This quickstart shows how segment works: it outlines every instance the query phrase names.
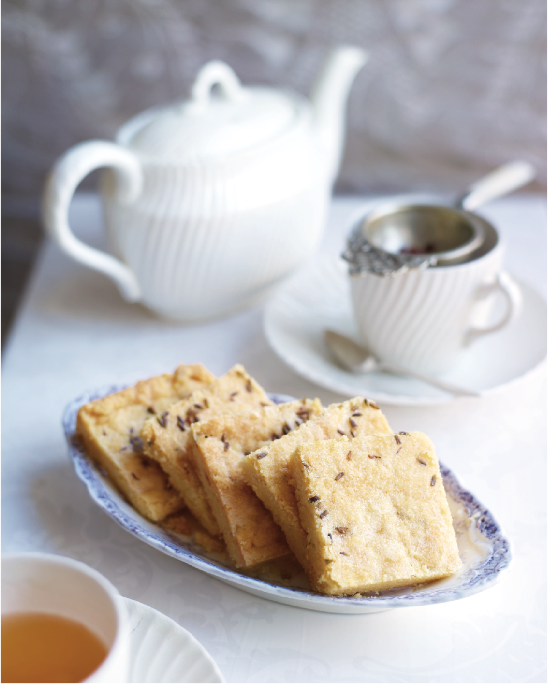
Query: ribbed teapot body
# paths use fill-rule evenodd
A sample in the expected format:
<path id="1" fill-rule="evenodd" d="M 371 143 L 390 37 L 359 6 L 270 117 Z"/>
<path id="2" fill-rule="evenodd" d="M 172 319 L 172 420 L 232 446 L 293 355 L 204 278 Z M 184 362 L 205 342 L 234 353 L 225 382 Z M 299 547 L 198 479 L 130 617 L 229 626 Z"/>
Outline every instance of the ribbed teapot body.
<path id="1" fill-rule="evenodd" d="M 211 161 L 177 165 L 141 159 L 144 181 L 141 195 L 130 205 L 118 200 L 114 176 L 106 172 L 102 183 L 107 229 L 111 250 L 130 266 L 141 286 L 143 304 L 169 318 L 185 321 L 194 321 L 224 314 L 244 307 L 266 293 L 307 258 L 316 248 L 321 238 L 330 196 L 330 184 L 325 166 L 314 141 L 296 133 L 281 143 L 266 145 L 261 149 Z"/>

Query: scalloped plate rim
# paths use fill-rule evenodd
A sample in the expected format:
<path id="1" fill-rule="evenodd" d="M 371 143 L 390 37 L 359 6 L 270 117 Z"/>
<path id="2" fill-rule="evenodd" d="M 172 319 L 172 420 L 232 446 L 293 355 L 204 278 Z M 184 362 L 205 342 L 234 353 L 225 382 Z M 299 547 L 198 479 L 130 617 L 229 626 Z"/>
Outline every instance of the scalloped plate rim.
<path id="1" fill-rule="evenodd" d="M 202 666 L 210 669 L 210 677 L 206 679 L 195 679 L 191 681 L 225 682 L 218 665 L 202 644 L 187 630 L 170 617 L 158 610 L 144 603 L 128 597 L 121 597 L 123 602 L 126 606 L 129 620 L 132 627 L 132 639 L 135 640 L 134 633 L 147 627 L 154 629 L 154 622 L 159 621 L 165 627 L 169 629 L 171 637 L 177 639 L 181 642 L 181 648 L 192 652 L 183 654 L 192 659 L 194 666 L 197 658 Z M 130 682 L 144 682 L 153 680 L 143 677 L 144 673 L 139 668 L 139 661 L 143 659 L 143 654 L 141 651 L 138 658 L 134 659 L 130 666 Z M 162 681 L 179 682 L 189 682 L 188 678 L 179 678 L 175 672 L 175 679 L 172 674 L 169 680 L 165 679 Z M 149 624 L 143 626 L 143 613 Z M 166 663 L 166 671 L 167 671 L 172 663 Z M 158 658 L 160 654 L 155 653 L 154 657 Z M 179 658 L 183 651 L 178 651 Z M 150 661 L 146 663 L 150 669 Z M 146 639 L 141 640 L 146 644 Z M 156 668 L 157 664 L 152 661 Z"/>

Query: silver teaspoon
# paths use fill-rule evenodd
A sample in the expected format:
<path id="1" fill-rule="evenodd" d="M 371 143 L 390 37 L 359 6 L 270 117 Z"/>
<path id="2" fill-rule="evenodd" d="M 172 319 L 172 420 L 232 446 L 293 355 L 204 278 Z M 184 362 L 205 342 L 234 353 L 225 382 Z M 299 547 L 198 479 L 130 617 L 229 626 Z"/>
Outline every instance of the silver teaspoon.
<path id="1" fill-rule="evenodd" d="M 404 368 L 396 364 L 388 364 L 379 360 L 368 351 L 346 336 L 331 330 L 324 330 L 324 339 L 330 351 L 339 364 L 345 369 L 356 374 L 368 373 L 376 371 L 386 372 L 415 378 L 457 396 L 481 396 L 478 392 L 468 390 L 423 374 Z"/>

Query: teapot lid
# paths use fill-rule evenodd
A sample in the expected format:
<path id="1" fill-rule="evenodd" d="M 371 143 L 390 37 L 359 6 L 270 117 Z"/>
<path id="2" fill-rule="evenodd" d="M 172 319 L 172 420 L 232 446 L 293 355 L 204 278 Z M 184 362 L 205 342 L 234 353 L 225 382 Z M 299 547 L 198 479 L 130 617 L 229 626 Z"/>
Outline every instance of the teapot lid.
<path id="1" fill-rule="evenodd" d="M 223 62 L 213 61 L 206 64 L 199 72 L 192 87 L 190 100 L 166 107 L 149 110 L 131 120 L 120 130 L 119 141 L 137 152 L 158 160 L 181 162 L 193 162 L 212 159 L 248 150 L 255 146 L 269 141 L 291 128 L 301 108 L 298 99 L 285 93 L 267 88 L 246 88 L 241 85 L 233 70 Z M 213 87 L 218 86 L 219 94 L 214 94 Z"/>

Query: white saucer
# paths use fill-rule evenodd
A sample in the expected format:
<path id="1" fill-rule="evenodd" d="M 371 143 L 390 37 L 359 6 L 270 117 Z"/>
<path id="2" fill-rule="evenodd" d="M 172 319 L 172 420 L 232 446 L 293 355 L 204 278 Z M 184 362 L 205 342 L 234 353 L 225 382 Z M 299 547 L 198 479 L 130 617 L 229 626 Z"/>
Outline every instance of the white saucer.
<path id="1" fill-rule="evenodd" d="M 209 654 L 193 636 L 171 619 L 150 607 L 124 597 L 131 627 L 131 663 L 130 682 L 154 683 L 171 682 L 175 683 L 186 682 L 225 682 L 217 666 Z"/>
<path id="2" fill-rule="evenodd" d="M 276 353 L 299 374 L 321 386 L 348 396 L 364 396 L 391 405 L 433 405 L 453 401 L 454 396 L 416 380 L 384 373 L 354 375 L 338 367 L 331 358 L 323 339 L 323 329 L 330 328 L 356 338 L 350 298 L 350 288 L 346 263 L 342 259 L 324 258 L 316 261 L 281 287 L 267 305 L 264 322 L 266 338 Z M 541 296 L 524 283 L 518 283 L 523 296 L 523 308 L 518 318 L 512 325 L 501 331 L 477 340 L 451 372 L 444 375 L 443 379 L 485 395 L 498 391 L 537 368 L 546 359 L 546 331 L 547 327 L 546 304 Z"/>

